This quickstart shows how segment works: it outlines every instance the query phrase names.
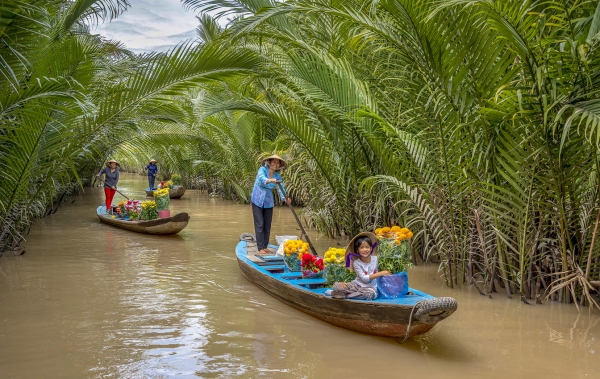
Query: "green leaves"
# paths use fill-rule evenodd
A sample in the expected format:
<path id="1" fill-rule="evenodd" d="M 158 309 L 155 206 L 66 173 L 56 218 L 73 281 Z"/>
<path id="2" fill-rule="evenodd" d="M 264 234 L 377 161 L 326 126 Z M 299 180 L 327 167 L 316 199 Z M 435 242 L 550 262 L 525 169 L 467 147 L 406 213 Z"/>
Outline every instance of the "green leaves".
<path id="1" fill-rule="evenodd" d="M 274 122 L 268 127 L 285 134 L 291 142 L 289 153 L 303 164 L 293 163 L 287 175 L 307 206 L 305 213 L 313 223 L 332 235 L 341 232 L 349 235 L 395 219 L 417 231 L 413 243 L 426 260 L 438 256 L 448 284 L 481 281 L 489 293 L 499 275 L 509 295 L 516 289 L 526 298 L 535 297 L 535 280 L 552 283 L 542 272 L 557 278 L 566 270 L 574 270 L 600 251 L 597 246 L 588 254 L 591 239 L 590 216 L 598 206 L 597 144 L 600 138 L 596 83 L 598 67 L 597 32 L 598 5 L 594 2 L 453 0 L 441 2 L 425 0 L 355 1 L 295 1 L 251 7 L 246 1 L 235 2 L 246 12 L 244 20 L 234 23 L 228 41 L 255 50 L 264 58 L 265 65 L 242 82 L 235 82 L 229 99 L 212 110 L 252 112 Z"/>

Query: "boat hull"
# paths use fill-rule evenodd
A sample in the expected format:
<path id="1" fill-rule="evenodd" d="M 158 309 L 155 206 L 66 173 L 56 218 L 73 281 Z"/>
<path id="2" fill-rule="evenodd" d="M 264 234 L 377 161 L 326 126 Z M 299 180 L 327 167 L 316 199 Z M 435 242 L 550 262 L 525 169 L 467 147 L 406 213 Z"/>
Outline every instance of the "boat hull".
<path id="1" fill-rule="evenodd" d="M 172 199 L 178 199 L 182 197 L 185 193 L 186 191 L 185 187 L 181 186 L 178 186 L 180 187 L 170 189 L 169 192 L 169 197 Z M 148 197 L 153 197 L 153 191 L 148 188 L 145 191 Z"/>
<path id="2" fill-rule="evenodd" d="M 97 211 L 97 215 L 101 222 L 113 226 L 123 229 L 135 232 L 154 235 L 170 235 L 177 234 L 187 226 L 190 218 L 187 213 L 180 213 L 170 218 L 145 221 L 125 221 L 111 218 L 110 216 L 103 214 L 99 211 Z M 98 210 L 104 207 L 101 205 Z"/>
<path id="3" fill-rule="evenodd" d="M 431 296 L 424 294 L 412 303 L 404 304 L 395 304 L 382 301 L 359 301 L 333 298 L 309 289 L 300 288 L 296 285 L 289 283 L 269 274 L 265 274 L 261 268 L 257 268 L 256 264 L 246 259 L 238 253 L 237 257 L 239 266 L 244 276 L 251 282 L 280 301 L 314 317 L 333 325 L 358 332 L 383 337 L 404 338 L 408 332 L 410 337 L 421 335 L 432 329 L 437 323 L 451 314 L 457 306 L 434 319 L 428 318 L 429 322 L 425 322 L 415 319 L 414 313 L 409 327 L 409 321 L 412 312 L 417 312 L 420 305 L 437 299 Z"/>

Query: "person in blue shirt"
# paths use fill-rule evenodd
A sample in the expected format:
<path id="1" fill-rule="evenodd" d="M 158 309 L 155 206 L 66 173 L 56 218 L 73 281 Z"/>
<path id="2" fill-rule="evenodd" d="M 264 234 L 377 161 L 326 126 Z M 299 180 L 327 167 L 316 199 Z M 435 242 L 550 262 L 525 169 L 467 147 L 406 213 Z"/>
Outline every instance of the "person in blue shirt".
<path id="1" fill-rule="evenodd" d="M 148 177 L 149 187 L 151 191 L 154 187 L 155 180 L 158 172 L 158 168 L 156 164 L 156 160 L 152 159 L 149 164 L 145 167 L 147 169 L 148 173 Z"/>
<path id="2" fill-rule="evenodd" d="M 273 155 L 263 160 L 257 174 L 252 193 L 251 201 L 257 245 L 260 254 L 269 254 L 267 249 L 270 236 L 271 223 L 274 204 L 273 189 L 276 188 L 276 183 L 283 181 L 278 171 L 284 170 L 287 166 L 286 162 L 277 155 Z M 285 194 L 281 192 L 280 188 L 277 185 L 277 190 L 282 201 L 288 204 L 292 203 L 290 198 L 285 198 Z"/>

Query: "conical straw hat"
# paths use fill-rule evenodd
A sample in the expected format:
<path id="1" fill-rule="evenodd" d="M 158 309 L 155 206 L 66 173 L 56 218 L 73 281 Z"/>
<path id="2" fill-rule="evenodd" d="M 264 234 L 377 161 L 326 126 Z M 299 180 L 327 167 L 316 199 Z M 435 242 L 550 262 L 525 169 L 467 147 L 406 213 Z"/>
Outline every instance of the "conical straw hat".
<path id="1" fill-rule="evenodd" d="M 287 163 L 281 157 L 276 154 L 275 154 L 265 158 L 261 161 L 261 165 L 265 165 L 266 162 L 271 160 L 272 159 L 278 159 L 281 163 L 281 164 L 278 170 L 283 170 L 287 168 Z"/>

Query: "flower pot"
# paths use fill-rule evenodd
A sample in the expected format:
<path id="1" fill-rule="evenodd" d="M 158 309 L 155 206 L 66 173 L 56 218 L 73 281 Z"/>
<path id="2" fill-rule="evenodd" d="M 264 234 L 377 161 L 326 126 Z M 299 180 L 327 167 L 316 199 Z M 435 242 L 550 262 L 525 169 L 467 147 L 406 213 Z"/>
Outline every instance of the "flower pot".
<path id="1" fill-rule="evenodd" d="M 167 218 L 170 218 L 170 210 L 159 210 L 158 212 L 159 218 L 163 219 Z"/>

